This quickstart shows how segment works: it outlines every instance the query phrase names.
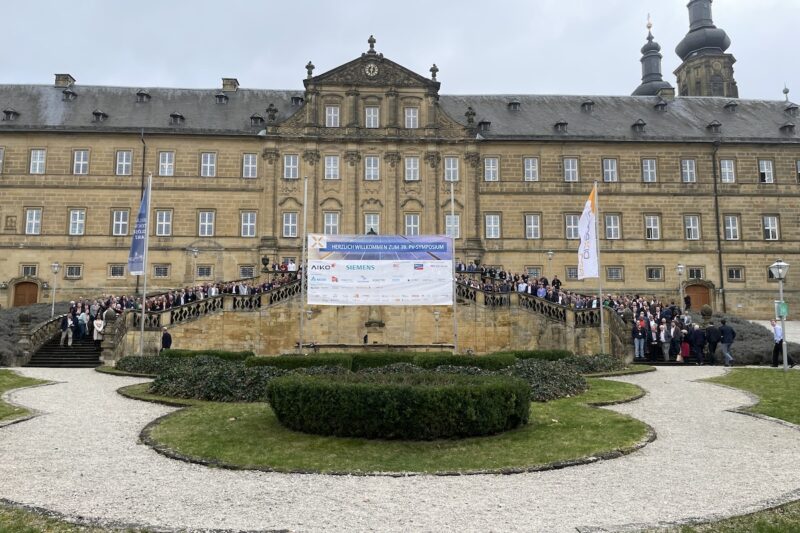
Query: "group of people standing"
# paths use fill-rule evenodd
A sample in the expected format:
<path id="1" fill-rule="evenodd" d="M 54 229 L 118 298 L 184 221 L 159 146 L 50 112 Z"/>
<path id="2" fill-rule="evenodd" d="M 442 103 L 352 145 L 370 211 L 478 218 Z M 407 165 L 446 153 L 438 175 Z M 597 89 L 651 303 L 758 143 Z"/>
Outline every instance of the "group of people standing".
<path id="1" fill-rule="evenodd" d="M 107 311 L 116 312 L 110 300 L 95 300 L 91 302 L 80 299 L 77 303 L 71 300 L 68 312 L 62 318 L 60 326 L 61 331 L 60 346 L 72 347 L 73 339 L 78 341 L 90 338 L 94 341 L 95 345 L 99 347 L 102 340 L 105 323 L 104 315 Z"/>
<path id="2" fill-rule="evenodd" d="M 731 347 L 736 337 L 736 331 L 723 318 L 718 326 L 712 321 L 704 328 L 697 324 L 691 323 L 691 317 L 687 314 L 681 314 L 680 309 L 666 308 L 659 320 L 648 313 L 642 312 L 634 322 L 631 334 L 634 346 L 634 359 L 639 360 L 656 360 L 684 362 L 689 358 L 694 358 L 696 364 L 715 364 L 717 347 L 721 344 L 724 366 L 731 366 L 735 360 L 731 353 Z"/>

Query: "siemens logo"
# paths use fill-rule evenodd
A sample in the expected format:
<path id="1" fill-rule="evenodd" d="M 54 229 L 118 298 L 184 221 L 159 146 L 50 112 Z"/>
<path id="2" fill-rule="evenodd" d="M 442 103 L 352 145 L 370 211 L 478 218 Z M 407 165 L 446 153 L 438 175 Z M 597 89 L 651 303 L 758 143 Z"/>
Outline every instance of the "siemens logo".
<path id="1" fill-rule="evenodd" d="M 373 265 L 347 265 L 345 270 L 356 271 L 373 271 L 377 268 Z"/>

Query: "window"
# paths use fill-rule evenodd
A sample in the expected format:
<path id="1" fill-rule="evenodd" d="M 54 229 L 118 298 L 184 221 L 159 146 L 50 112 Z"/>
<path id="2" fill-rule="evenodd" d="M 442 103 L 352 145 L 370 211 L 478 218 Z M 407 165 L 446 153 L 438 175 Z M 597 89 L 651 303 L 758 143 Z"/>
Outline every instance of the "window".
<path id="1" fill-rule="evenodd" d="M 27 277 L 36 277 L 38 274 L 38 265 L 32 264 L 21 265 L 21 272 L 22 276 Z"/>
<path id="2" fill-rule="evenodd" d="M 525 239 L 541 239 L 541 214 L 525 214 Z"/>
<path id="3" fill-rule="evenodd" d="M 171 236 L 172 212 L 171 210 L 156 210 L 156 236 Z"/>
<path id="4" fill-rule="evenodd" d="M 121 278 L 125 277 L 125 264 L 108 264 L 108 278 Z"/>
<path id="5" fill-rule="evenodd" d="M 46 166 L 46 150 L 42 149 L 32 149 L 30 152 L 30 174 L 44 174 Z"/>
<path id="6" fill-rule="evenodd" d="M 576 214 L 566 214 L 565 217 L 565 239 L 579 239 L 579 225 L 580 215 Z"/>
<path id="7" fill-rule="evenodd" d="M 684 220 L 685 240 L 700 240 L 700 215 L 684 215 Z"/>
<path id="8" fill-rule="evenodd" d="M 565 271 L 567 280 L 578 280 L 578 270 L 577 266 L 567 266 Z"/>
<path id="9" fill-rule="evenodd" d="M 624 281 L 624 268 L 621 266 L 610 266 L 606 268 L 606 279 L 609 281 Z"/>
<path id="10" fill-rule="evenodd" d="M 170 274 L 170 265 L 166 264 L 153 264 L 153 277 L 158 278 L 168 278 Z"/>
<path id="11" fill-rule="evenodd" d="M 724 215 L 724 232 L 725 240 L 739 240 L 739 217 L 736 215 Z"/>
<path id="12" fill-rule="evenodd" d="M 0 173 L 4 172 L 3 171 L 4 155 L 4 148 L 0 146 Z M 800 169 L 800 162 L 798 162 L 798 169 Z"/>
<path id="13" fill-rule="evenodd" d="M 128 236 L 129 216 L 129 210 L 114 210 L 112 213 L 112 236 Z"/>
<path id="14" fill-rule="evenodd" d="M 163 151 L 159 153 L 159 176 L 174 176 L 174 170 L 175 152 L 169 151 Z"/>
<path id="15" fill-rule="evenodd" d="M 735 183 L 735 164 L 734 160 L 730 159 L 721 159 L 720 162 L 720 174 L 722 183 Z"/>
<path id="16" fill-rule="evenodd" d="M 642 181 L 646 183 L 655 183 L 657 180 L 657 159 L 642 159 Z"/>
<path id="17" fill-rule="evenodd" d="M 539 162 L 538 158 L 534 157 L 527 157 L 523 159 L 524 181 L 539 181 Z"/>
<path id="18" fill-rule="evenodd" d="M 484 159 L 484 177 L 485 181 L 498 181 L 498 158 L 493 157 L 489 157 Z"/>
<path id="19" fill-rule="evenodd" d="M 86 213 L 85 209 L 71 209 L 69 213 L 69 235 L 75 236 L 80 235 L 84 235 L 85 231 L 85 225 Z"/>
<path id="20" fill-rule="evenodd" d="M 284 212 L 283 215 L 283 232 L 282 230 L 283 237 L 298 237 L 298 212 Z"/>
<path id="21" fill-rule="evenodd" d="M 340 127 L 340 122 L 339 118 L 340 116 L 340 107 L 331 105 L 325 107 L 325 127 Z"/>
<path id="22" fill-rule="evenodd" d="M 324 234 L 329 235 L 339 235 L 339 222 L 340 216 L 339 212 L 323 212 L 324 224 Z"/>
<path id="23" fill-rule="evenodd" d="M 364 230 L 365 234 L 373 233 L 376 234 L 380 234 L 380 215 L 376 213 L 367 213 L 364 218 L 365 222 L 365 228 Z"/>
<path id="24" fill-rule="evenodd" d="M 405 181 L 419 181 L 420 177 L 419 170 L 419 157 L 414 156 L 404 157 L 405 171 Z"/>
<path id="25" fill-rule="evenodd" d="M 796 160 L 796 174 L 797 182 L 800 183 L 800 160 Z M 2 150 L 0 147 L 0 171 L 2 171 Z"/>
<path id="26" fill-rule="evenodd" d="M 579 180 L 578 173 L 578 158 L 566 158 L 563 160 L 564 176 L 564 181 L 569 182 L 576 182 Z"/>
<path id="27" fill-rule="evenodd" d="M 420 233 L 420 215 L 415 213 L 405 214 L 405 236 L 418 236 Z"/>
<path id="28" fill-rule="evenodd" d="M 256 211 L 241 211 L 241 237 L 256 237 L 256 227 L 257 215 Z"/>
<path id="29" fill-rule="evenodd" d="M 458 158 L 454 157 L 444 157 L 444 181 L 454 182 L 459 180 L 459 162 Z"/>
<path id="30" fill-rule="evenodd" d="M 365 106 L 365 128 L 379 128 L 379 107 L 375 106 Z"/>
<path id="31" fill-rule="evenodd" d="M 731 282 L 742 282 L 745 280 L 744 273 L 744 267 L 740 266 L 731 266 L 727 268 L 727 280 Z"/>
<path id="32" fill-rule="evenodd" d="M 415 129 L 419 127 L 418 122 L 419 109 L 415 107 L 404 107 L 405 124 L 405 128 L 410 129 Z"/>
<path id="33" fill-rule="evenodd" d="M 251 153 L 243 154 L 242 167 L 242 178 L 257 178 L 257 154 Z"/>
<path id="34" fill-rule="evenodd" d="M 766 215 L 762 217 L 763 235 L 764 240 L 768 240 L 772 241 L 779 240 L 779 219 L 777 215 Z"/>
<path id="35" fill-rule="evenodd" d="M 201 177 L 216 177 L 216 153 L 212 152 L 202 152 L 201 155 L 201 164 L 200 173 Z"/>
<path id="36" fill-rule="evenodd" d="M 209 237 L 214 235 L 214 227 L 215 211 L 199 211 L 198 228 L 198 236 L 207 236 Z"/>
<path id="37" fill-rule="evenodd" d="M 73 175 L 88 175 L 89 157 L 89 150 L 75 150 L 73 153 Z"/>
<path id="38" fill-rule="evenodd" d="M 25 235 L 41 235 L 42 208 L 30 208 L 26 210 L 26 218 Z"/>
<path id="39" fill-rule="evenodd" d="M 340 179 L 339 172 L 339 156 L 335 155 L 331 155 L 329 156 L 325 156 L 324 161 L 325 166 L 324 175 L 324 179 L 332 180 L 336 180 Z"/>
<path id="40" fill-rule="evenodd" d="M 76 264 L 69 264 L 65 266 L 65 279 L 80 279 L 82 276 L 83 266 Z"/>
<path id="41" fill-rule="evenodd" d="M 608 240 L 616 240 L 621 238 L 620 224 L 621 218 L 621 214 L 615 214 L 609 213 L 604 216 L 605 228 L 605 238 Z"/>
<path id="42" fill-rule="evenodd" d="M 372 181 L 379 180 L 380 177 L 379 172 L 379 164 L 380 160 L 378 156 L 365 156 L 365 180 Z"/>
<path id="43" fill-rule="evenodd" d="M 696 161 L 692 159 L 685 159 L 681 161 L 681 175 L 683 183 L 692 183 L 696 182 Z"/>
<path id="44" fill-rule="evenodd" d="M 660 215 L 645 215 L 645 238 L 648 240 L 660 240 Z"/>
<path id="45" fill-rule="evenodd" d="M 116 152 L 116 175 L 121 176 L 127 176 L 132 174 L 132 150 L 120 150 Z"/>
<path id="46" fill-rule="evenodd" d="M 208 279 L 212 278 L 213 273 L 213 269 L 212 265 L 203 264 L 201 265 L 197 265 L 196 270 L 196 278 L 204 278 Z"/>
<path id="47" fill-rule="evenodd" d="M 284 179 L 298 179 L 299 175 L 298 169 L 299 159 L 299 155 L 290 154 L 284 156 Z"/>
<path id="48" fill-rule="evenodd" d="M 774 183 L 773 162 L 770 160 L 758 160 L 759 170 L 759 179 L 760 183 L 767 183 L 769 184 Z"/>
<path id="49" fill-rule="evenodd" d="M 704 267 L 688 267 L 687 272 L 688 279 L 692 280 L 693 279 L 704 279 Z"/>
<path id="50" fill-rule="evenodd" d="M 456 214 L 451 215 L 447 214 L 449 215 L 445 215 L 445 234 L 450 237 L 455 239 L 460 238 L 460 215 Z"/>
<path id="51" fill-rule="evenodd" d="M 525 271 L 529 278 L 539 279 L 542 275 L 542 266 L 526 266 Z"/>
<path id="52" fill-rule="evenodd" d="M 486 214 L 485 217 L 485 239 L 500 239 L 500 225 L 501 223 L 499 214 Z"/>
<path id="53" fill-rule="evenodd" d="M 648 266 L 645 268 L 646 274 L 646 281 L 664 281 L 664 266 Z"/>
<path id="54" fill-rule="evenodd" d="M 256 275 L 256 270 L 254 265 L 239 265 L 239 278 L 242 279 L 254 278 Z"/>
<path id="55" fill-rule="evenodd" d="M 615 159 L 602 159 L 603 181 L 606 182 L 618 182 L 617 160 Z"/>

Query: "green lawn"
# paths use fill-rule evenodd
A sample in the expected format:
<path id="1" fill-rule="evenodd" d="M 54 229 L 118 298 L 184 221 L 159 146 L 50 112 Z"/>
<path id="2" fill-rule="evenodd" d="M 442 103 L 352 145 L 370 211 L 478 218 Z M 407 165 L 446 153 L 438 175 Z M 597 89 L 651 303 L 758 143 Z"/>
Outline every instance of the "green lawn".
<path id="1" fill-rule="evenodd" d="M 709 382 L 721 384 L 745 390 L 759 396 L 760 400 L 758 404 L 748 409 L 752 412 L 766 415 L 800 425 L 800 372 L 794 370 L 787 372 L 777 369 L 747 369 L 735 369 L 723 376 L 709 379 Z"/>
<path id="2" fill-rule="evenodd" d="M 6 392 L 13 389 L 44 383 L 45 381 L 24 377 L 17 374 L 9 370 L 0 369 L 0 397 Z M 0 421 L 6 421 L 24 416 L 30 412 L 25 409 L 14 406 L 5 402 L 0 401 Z"/>
<path id="3" fill-rule="evenodd" d="M 700 525 L 648 530 L 648 532 L 671 533 L 800 533 L 800 502 L 793 502 L 779 507 L 751 514 Z"/>
<path id="4" fill-rule="evenodd" d="M 111 530 L 104 528 L 75 525 L 67 522 L 8 505 L 0 504 L 0 533 L 102 533 L 111 531 L 129 533 L 146 533 L 147 530 L 133 529 L 119 529 Z"/>

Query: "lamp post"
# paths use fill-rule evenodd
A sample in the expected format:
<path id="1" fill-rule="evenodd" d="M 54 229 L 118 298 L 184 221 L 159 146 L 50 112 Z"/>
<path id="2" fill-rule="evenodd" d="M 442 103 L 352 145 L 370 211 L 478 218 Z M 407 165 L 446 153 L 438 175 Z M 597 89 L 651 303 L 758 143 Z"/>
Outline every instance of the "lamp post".
<path id="1" fill-rule="evenodd" d="M 191 253 L 193 257 L 192 270 L 192 287 L 196 286 L 196 266 L 197 258 L 199 254 L 199 250 L 196 248 L 188 248 L 187 251 Z"/>
<path id="2" fill-rule="evenodd" d="M 678 276 L 679 280 L 679 295 L 680 299 L 679 308 L 684 312 L 684 304 L 683 285 L 682 281 L 685 268 L 684 264 L 678 264 L 676 267 L 676 272 Z"/>
<path id="3" fill-rule="evenodd" d="M 554 252 L 550 249 L 547 253 L 548 263 L 548 270 L 549 270 L 548 275 L 548 277 L 549 275 L 551 280 L 553 275 L 552 266 L 552 260 L 554 256 Z"/>
<path id="4" fill-rule="evenodd" d="M 51 269 L 54 277 L 53 282 L 51 302 L 51 319 L 54 318 L 55 303 L 55 299 L 57 279 L 57 275 L 60 269 L 61 265 L 57 262 L 53 262 L 51 265 Z"/>
<path id="5" fill-rule="evenodd" d="M 435 322 L 435 340 L 434 344 L 438 343 L 439 337 L 439 329 L 440 311 L 434 309 L 433 314 Z"/>
<path id="6" fill-rule="evenodd" d="M 786 337 L 785 320 L 786 311 L 783 293 L 783 284 L 790 266 L 779 258 L 776 262 L 770 265 L 769 269 L 773 277 L 779 281 L 779 305 L 776 310 L 781 322 L 781 328 L 783 336 L 782 348 L 783 356 L 783 367 L 784 371 L 788 371 L 788 350 Z"/>

